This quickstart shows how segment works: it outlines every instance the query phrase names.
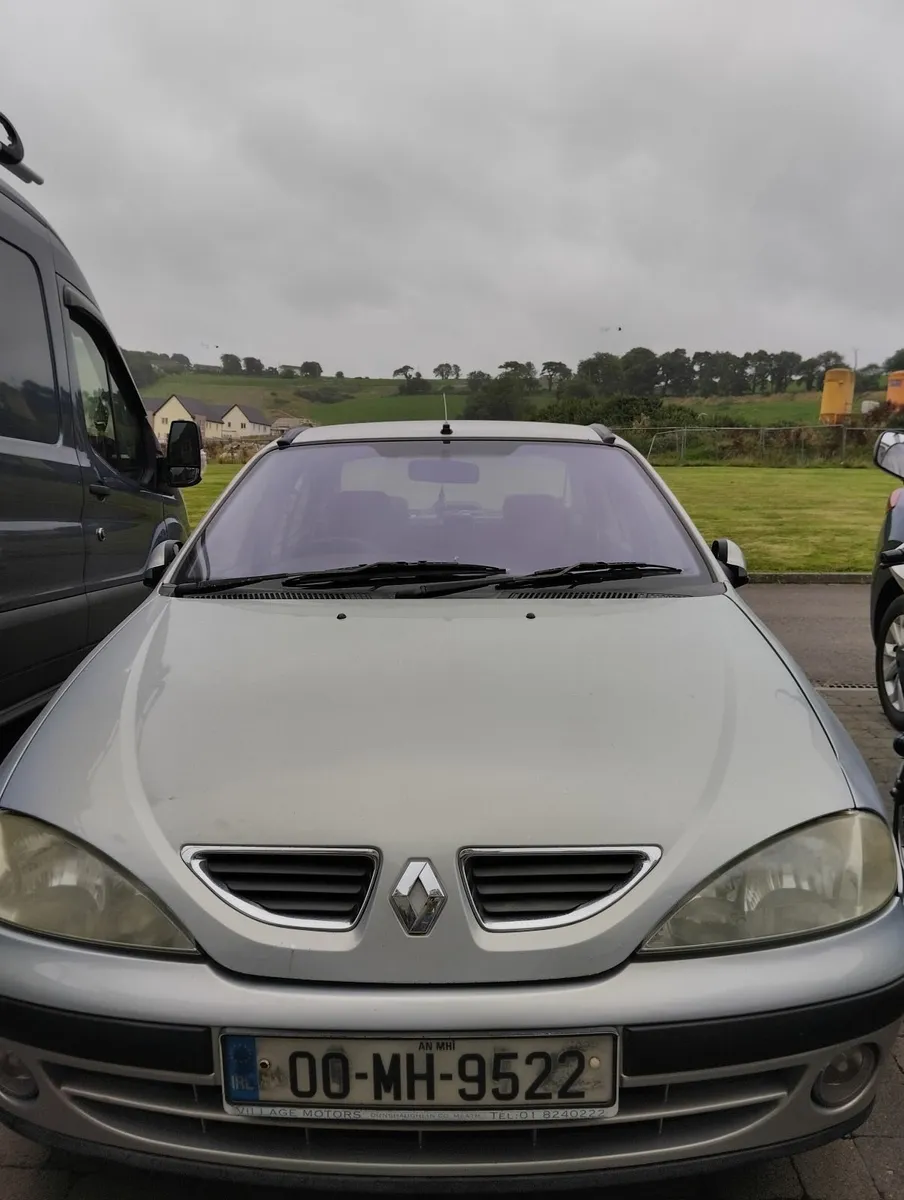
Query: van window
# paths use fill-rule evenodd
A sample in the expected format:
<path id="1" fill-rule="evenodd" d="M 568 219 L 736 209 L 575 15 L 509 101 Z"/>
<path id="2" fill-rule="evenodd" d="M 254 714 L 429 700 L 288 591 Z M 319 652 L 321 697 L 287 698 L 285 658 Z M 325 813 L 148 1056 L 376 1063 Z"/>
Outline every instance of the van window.
<path id="1" fill-rule="evenodd" d="M 0 240 L 0 436 L 35 442 L 56 443 L 60 430 L 60 410 L 42 288 L 36 267 L 30 258 L 7 242 Z"/>
<path id="2" fill-rule="evenodd" d="M 146 422 L 133 408 L 117 383 L 101 347 L 88 329 L 72 313 L 71 332 L 79 393 L 88 438 L 94 451 L 123 476 L 137 480 L 141 479 L 147 467 Z"/>

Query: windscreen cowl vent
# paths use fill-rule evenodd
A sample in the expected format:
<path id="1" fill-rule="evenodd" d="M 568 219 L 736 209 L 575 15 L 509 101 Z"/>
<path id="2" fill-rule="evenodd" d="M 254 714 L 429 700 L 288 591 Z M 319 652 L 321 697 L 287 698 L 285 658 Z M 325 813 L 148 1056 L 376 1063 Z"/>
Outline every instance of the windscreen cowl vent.
<path id="1" fill-rule="evenodd" d="M 514 591 L 506 593 L 507 598 L 521 600 L 538 600 L 591 599 L 598 600 L 617 599 L 630 600 L 653 599 L 674 599 L 683 598 L 678 594 L 651 591 L 647 592 L 634 592 L 622 590 L 601 590 L 590 587 L 561 589 L 552 587 L 532 590 Z"/>
<path id="2" fill-rule="evenodd" d="M 202 599 L 233 600 L 294 600 L 368 600 L 373 598 L 373 593 L 352 591 L 345 592 L 337 591 L 286 591 L 247 591 L 203 593 L 195 594 L 193 598 Z"/>

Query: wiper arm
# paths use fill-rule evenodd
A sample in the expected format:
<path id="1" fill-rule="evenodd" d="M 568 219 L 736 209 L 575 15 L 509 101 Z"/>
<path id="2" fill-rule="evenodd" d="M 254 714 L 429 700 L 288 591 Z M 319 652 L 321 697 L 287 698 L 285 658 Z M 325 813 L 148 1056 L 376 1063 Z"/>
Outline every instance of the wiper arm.
<path id="1" fill-rule="evenodd" d="M 381 561 L 338 568 L 297 573 L 284 572 L 218 579 L 188 581 L 175 585 L 173 595 L 206 594 L 268 582 L 279 583 L 282 587 L 316 589 L 341 584 L 353 586 L 385 586 L 397 581 L 408 582 L 423 578 L 449 581 L 478 579 L 482 582 L 486 577 L 505 574 L 505 568 L 488 565 L 424 560 L 419 562 L 405 561 Z"/>
<path id="2" fill-rule="evenodd" d="M 495 584 L 498 590 L 518 588 L 527 584 L 533 588 L 561 586 L 570 584 L 574 586 L 609 579 L 631 579 L 649 576 L 681 574 L 681 569 L 670 565 L 649 563 L 640 561 L 619 561 L 582 562 L 559 568 L 551 568 L 520 576 L 509 576 Z"/>
<path id="3" fill-rule="evenodd" d="M 501 579 L 439 582 L 435 584 L 428 583 L 400 594 L 425 597 L 450 595 L 479 588 L 490 588 L 495 591 L 520 589 L 527 586 L 533 589 L 562 586 L 578 586 L 604 580 L 633 579 L 649 576 L 681 574 L 682 569 L 669 565 L 635 561 L 613 562 L 582 562 L 563 567 L 549 568 L 527 574 L 505 574 Z"/>
<path id="4" fill-rule="evenodd" d="M 384 586 L 396 581 L 407 582 L 421 578 L 450 580 L 478 578 L 482 580 L 489 576 L 506 574 L 504 568 L 482 564 L 471 564 L 452 561 L 403 561 L 382 561 L 331 570 L 312 571 L 287 576 L 282 580 L 285 587 L 314 589 L 335 584 Z"/>

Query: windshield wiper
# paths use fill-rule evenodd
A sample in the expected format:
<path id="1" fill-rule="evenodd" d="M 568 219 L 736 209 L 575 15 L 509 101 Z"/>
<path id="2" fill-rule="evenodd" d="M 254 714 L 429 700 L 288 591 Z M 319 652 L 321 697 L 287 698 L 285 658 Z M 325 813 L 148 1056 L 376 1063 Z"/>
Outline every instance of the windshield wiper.
<path id="1" fill-rule="evenodd" d="M 424 560 L 419 562 L 407 561 L 382 561 L 345 567 L 297 573 L 277 573 L 205 580 L 193 580 L 175 585 L 173 595 L 204 594 L 230 590 L 267 582 L 276 583 L 285 588 L 309 588 L 313 590 L 338 585 L 348 586 L 386 586 L 396 582 L 413 582 L 421 578 L 438 579 L 449 582 L 477 580 L 481 582 L 487 577 L 505 574 L 505 568 L 488 565 Z"/>
<path id="2" fill-rule="evenodd" d="M 682 570 L 674 566 L 636 561 L 579 562 L 568 566 L 543 569 L 539 571 L 525 574 L 506 574 L 501 579 L 439 582 L 435 585 L 428 583 L 403 594 L 415 596 L 442 596 L 479 588 L 490 588 L 495 591 L 519 589 L 525 587 L 534 589 L 570 586 L 575 587 L 603 581 L 681 574 Z"/>

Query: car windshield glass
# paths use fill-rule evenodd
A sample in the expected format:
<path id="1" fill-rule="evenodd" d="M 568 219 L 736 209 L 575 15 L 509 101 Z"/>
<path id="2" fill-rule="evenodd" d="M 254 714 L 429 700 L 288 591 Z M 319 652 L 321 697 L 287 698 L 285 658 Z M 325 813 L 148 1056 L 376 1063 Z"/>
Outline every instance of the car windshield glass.
<path id="1" fill-rule="evenodd" d="M 176 582 L 289 572 L 324 570 L 380 561 L 480 563 L 519 573 L 601 560 L 654 562 L 679 567 L 682 581 L 709 580 L 706 567 L 672 507 L 641 464 L 623 449 L 593 443 L 463 439 L 452 442 L 403 440 L 309 444 L 273 451 L 259 458 L 213 516 L 189 554 Z"/>

